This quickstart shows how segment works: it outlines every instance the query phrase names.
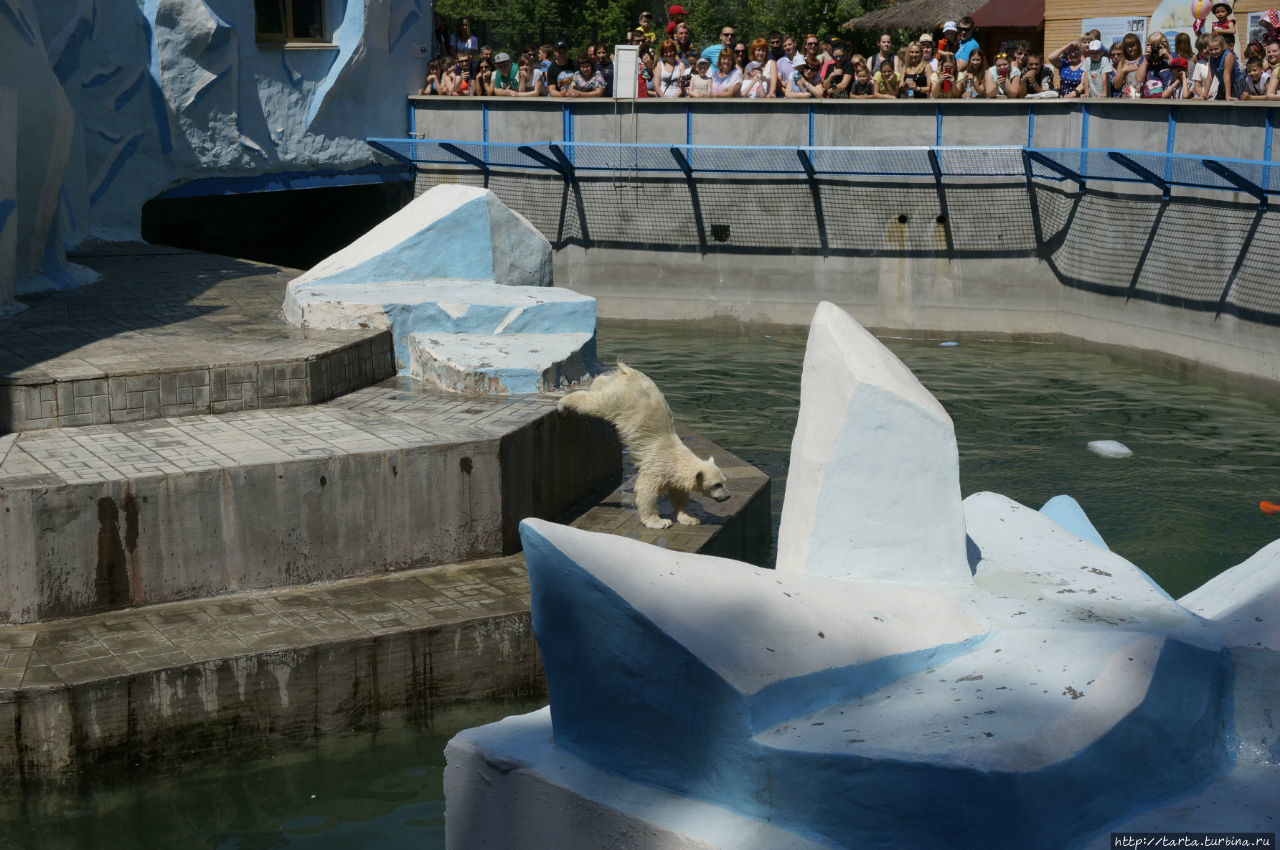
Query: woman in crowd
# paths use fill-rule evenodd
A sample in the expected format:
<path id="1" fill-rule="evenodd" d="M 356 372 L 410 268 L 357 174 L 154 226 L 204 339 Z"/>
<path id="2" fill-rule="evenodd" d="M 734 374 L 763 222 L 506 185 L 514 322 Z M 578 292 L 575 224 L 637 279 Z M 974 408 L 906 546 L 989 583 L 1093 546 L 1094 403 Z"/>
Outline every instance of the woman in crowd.
<path id="1" fill-rule="evenodd" d="M 1027 58 L 1027 67 L 1021 78 L 1025 97 L 1033 98 L 1050 98 L 1058 96 L 1054 85 L 1053 70 L 1044 64 L 1043 57 L 1039 54 L 1029 54 Z"/>
<path id="2" fill-rule="evenodd" d="M 715 70 L 711 73 L 711 96 L 719 98 L 738 97 L 743 81 L 742 71 L 737 66 L 733 51 L 722 49 L 718 57 Z"/>
<path id="3" fill-rule="evenodd" d="M 578 71 L 573 74 L 571 83 L 565 94 L 570 97 L 596 97 L 603 96 L 606 85 L 603 75 L 597 68 L 593 59 L 589 53 L 583 53 L 578 59 Z"/>
<path id="4" fill-rule="evenodd" d="M 1123 61 L 1123 50 L 1120 41 L 1111 45 L 1109 57 L 1112 69 L 1107 76 L 1107 85 L 1111 98 L 1118 98 L 1123 96 L 1122 87 L 1123 83 L 1119 73 L 1119 69 Z"/>
<path id="5" fill-rule="evenodd" d="M 883 63 L 887 60 L 891 61 L 893 74 L 897 78 L 901 77 L 901 63 L 894 51 L 892 45 L 892 36 L 888 33 L 883 33 L 879 36 L 878 45 L 878 52 L 870 58 L 870 66 L 874 72 L 878 73 Z"/>
<path id="6" fill-rule="evenodd" d="M 478 62 L 476 80 L 469 93 L 478 96 L 493 96 L 494 92 L 492 76 L 494 68 L 492 60 L 488 58 L 481 58 Z"/>
<path id="7" fill-rule="evenodd" d="M 985 98 L 987 94 L 986 84 L 987 70 L 984 52 L 980 48 L 976 48 L 970 52 L 968 63 L 964 71 L 959 74 L 957 84 L 961 92 L 960 97 L 966 99 Z"/>
<path id="8" fill-rule="evenodd" d="M 677 45 L 671 38 L 662 42 L 660 49 L 660 59 L 653 69 L 654 85 L 654 94 L 661 98 L 677 98 L 683 96 L 687 68 L 679 58 Z"/>
<path id="9" fill-rule="evenodd" d="M 988 70 L 985 89 L 986 97 L 1000 99 L 1021 97 L 1023 93 L 1020 69 L 1013 64 L 1008 54 L 1001 52 L 996 55 L 994 63 Z"/>
<path id="10" fill-rule="evenodd" d="M 763 38 L 756 38 L 750 45 L 748 53 L 751 61 L 760 63 L 762 76 L 766 84 L 768 98 L 778 96 L 779 88 L 778 69 L 776 61 L 770 57 L 769 43 Z"/>
<path id="11" fill-rule="evenodd" d="M 440 60 L 434 59 L 428 63 L 428 72 L 424 81 L 424 85 L 419 92 L 420 95 L 438 95 L 446 93 L 441 90 L 442 78 L 442 69 Z"/>
<path id="12" fill-rule="evenodd" d="M 469 19 L 463 17 L 458 21 L 455 33 L 450 38 L 449 45 L 451 54 L 466 52 L 473 55 L 478 52 L 479 48 L 478 38 L 472 34 Z"/>
<path id="13" fill-rule="evenodd" d="M 931 70 L 924 57 L 924 49 L 920 42 L 912 41 L 905 50 L 905 60 L 903 64 L 902 83 L 899 90 L 899 96 L 906 98 L 928 98 L 930 94 L 930 86 Z"/>
<path id="14" fill-rule="evenodd" d="M 848 47 L 842 42 L 837 41 L 831 47 L 831 62 L 827 64 L 822 74 L 822 85 L 826 97 L 836 99 L 847 99 L 854 80 L 854 68 L 848 57 Z"/>
<path id="15" fill-rule="evenodd" d="M 931 81 L 932 97 L 936 99 L 952 99 L 961 97 L 962 92 L 958 84 L 956 64 L 952 54 L 947 54 L 940 60 L 939 71 L 934 74 Z"/>
<path id="16" fill-rule="evenodd" d="M 1083 77 L 1083 48 L 1077 39 L 1067 43 L 1049 54 L 1045 59 L 1052 65 L 1057 63 L 1059 80 L 1059 93 L 1062 98 L 1078 96 L 1078 88 Z"/>
<path id="17" fill-rule="evenodd" d="M 818 75 L 821 63 L 814 57 L 809 57 L 798 61 L 787 88 L 786 97 L 791 98 L 823 98 L 823 92 Z"/>
<path id="18" fill-rule="evenodd" d="M 749 61 L 748 56 L 748 48 L 744 42 L 738 41 L 734 43 L 732 50 L 736 65 L 739 70 L 744 69 L 747 62 Z"/>
<path id="19" fill-rule="evenodd" d="M 1130 98 L 1141 97 L 1146 78 L 1147 60 L 1143 52 L 1141 40 L 1133 33 L 1127 33 L 1121 41 L 1121 62 L 1115 69 L 1115 78 L 1121 89 L 1123 97 Z"/>
<path id="20" fill-rule="evenodd" d="M 1264 68 L 1274 76 L 1280 68 L 1280 42 L 1275 41 L 1264 44 Z"/>
<path id="21" fill-rule="evenodd" d="M 1191 36 L 1184 32 L 1180 32 L 1175 36 L 1174 47 L 1174 53 L 1188 61 L 1188 66 L 1194 58 Z"/>

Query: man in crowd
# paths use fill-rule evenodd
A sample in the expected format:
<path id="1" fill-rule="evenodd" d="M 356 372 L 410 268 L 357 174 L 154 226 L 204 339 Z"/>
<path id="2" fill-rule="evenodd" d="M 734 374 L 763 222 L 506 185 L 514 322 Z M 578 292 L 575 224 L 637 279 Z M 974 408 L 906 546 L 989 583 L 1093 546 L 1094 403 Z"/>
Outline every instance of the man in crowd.
<path id="1" fill-rule="evenodd" d="M 545 83 L 549 95 L 554 97 L 561 96 L 568 86 L 563 82 L 565 77 L 571 80 L 572 75 L 576 69 L 574 63 L 570 60 L 568 45 L 566 41 L 558 41 L 555 45 L 554 55 L 545 73 Z"/>
<path id="2" fill-rule="evenodd" d="M 501 52 L 495 58 L 495 70 L 492 77 L 492 82 L 495 95 L 503 95 L 508 96 L 512 94 L 519 88 L 517 80 L 517 69 L 507 53 Z"/>
<path id="3" fill-rule="evenodd" d="M 959 20 L 957 29 L 960 40 L 955 52 L 955 56 L 958 70 L 962 72 L 967 68 L 969 56 L 979 46 L 976 38 L 973 18 L 966 16 Z"/>
<path id="4" fill-rule="evenodd" d="M 778 71 L 778 97 L 785 97 L 793 76 L 793 72 L 797 69 L 798 65 L 803 63 L 804 59 L 797 51 L 797 45 L 794 36 L 787 34 L 782 39 L 783 55 L 776 59 Z"/>
<path id="5" fill-rule="evenodd" d="M 719 37 L 719 43 L 710 45 L 701 52 L 701 56 L 708 59 L 711 63 L 712 69 L 717 67 L 720 52 L 724 49 L 732 50 L 733 43 L 736 36 L 736 29 L 731 25 L 725 25 L 720 28 Z"/>
<path id="6" fill-rule="evenodd" d="M 770 54 L 770 58 L 776 61 L 784 55 L 783 44 L 783 36 L 778 30 L 773 30 L 766 36 Z"/>
<path id="7" fill-rule="evenodd" d="M 689 69 L 693 69 L 700 55 L 693 44 L 691 27 L 686 23 L 682 22 L 676 27 L 675 40 L 680 58 Z"/>

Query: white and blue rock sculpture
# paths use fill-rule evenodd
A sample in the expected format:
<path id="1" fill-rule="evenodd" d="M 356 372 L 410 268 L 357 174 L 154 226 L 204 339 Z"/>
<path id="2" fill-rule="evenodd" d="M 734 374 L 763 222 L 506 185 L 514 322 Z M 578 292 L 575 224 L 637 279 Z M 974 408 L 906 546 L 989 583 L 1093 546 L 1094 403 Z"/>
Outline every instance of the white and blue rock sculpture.
<path id="1" fill-rule="evenodd" d="M 536 633 L 550 689 L 550 709 L 460 733 L 446 749 L 447 836 L 450 847 L 1042 847 L 1105 846 L 1109 829 L 1274 831 L 1280 804 L 1280 687 L 1280 543 L 1175 602 L 1134 565 L 1040 513 L 996 494 L 980 493 L 960 502 L 951 424 L 899 362 L 837 308 L 823 304 L 811 328 L 798 425 L 784 511 L 789 560 L 774 571 L 528 519 L 522 526 Z M 936 504 L 940 529 L 919 506 Z M 914 500 L 904 482 L 924 482 Z"/>
<path id="2" fill-rule="evenodd" d="M 594 369 L 595 299 L 553 285 L 551 244 L 525 219 L 507 207 L 489 190 L 460 185 L 438 185 L 343 249 L 288 284 L 283 309 L 286 320 L 303 328 L 385 328 L 391 331 L 399 372 L 458 391 L 517 393 L 546 391 L 578 381 Z"/>

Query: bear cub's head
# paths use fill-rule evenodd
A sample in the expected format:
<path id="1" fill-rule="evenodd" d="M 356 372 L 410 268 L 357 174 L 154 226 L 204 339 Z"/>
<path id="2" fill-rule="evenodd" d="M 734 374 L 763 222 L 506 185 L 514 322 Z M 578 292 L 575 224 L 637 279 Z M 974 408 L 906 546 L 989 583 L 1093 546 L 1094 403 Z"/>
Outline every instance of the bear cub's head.
<path id="1" fill-rule="evenodd" d="M 718 501 L 724 501 L 730 498 L 730 494 L 725 485 L 726 478 L 723 473 L 714 462 L 714 458 L 709 456 L 706 460 L 699 460 L 698 470 L 695 477 L 695 486 L 699 492 Z"/>

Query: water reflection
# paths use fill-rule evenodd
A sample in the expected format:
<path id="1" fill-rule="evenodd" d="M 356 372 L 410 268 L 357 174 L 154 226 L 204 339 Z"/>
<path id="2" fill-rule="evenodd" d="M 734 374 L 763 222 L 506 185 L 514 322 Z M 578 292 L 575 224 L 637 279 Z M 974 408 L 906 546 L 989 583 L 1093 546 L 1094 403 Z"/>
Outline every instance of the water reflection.
<path id="1" fill-rule="evenodd" d="M 1076 352 L 1062 346 L 969 341 L 945 348 L 934 341 L 886 339 L 886 343 L 936 396 L 954 419 L 960 452 L 962 493 L 993 490 L 1036 508 L 1055 495 L 1067 492 L 1079 501 L 1111 548 L 1140 566 L 1176 598 L 1280 536 L 1280 517 L 1261 514 L 1258 501 L 1280 495 L 1280 449 L 1275 402 L 1246 393 L 1190 383 L 1139 369 L 1106 355 Z M 780 512 L 791 437 L 794 428 L 806 330 L 742 329 L 714 332 L 640 323 L 602 322 L 599 337 L 600 356 L 607 362 L 620 355 L 658 381 L 679 419 L 774 476 L 775 531 Z M 1085 448 L 1092 439 L 1118 439 L 1134 451 L 1133 458 L 1099 458 Z M 929 493 L 920 494 L 920 516 L 927 519 Z"/>

